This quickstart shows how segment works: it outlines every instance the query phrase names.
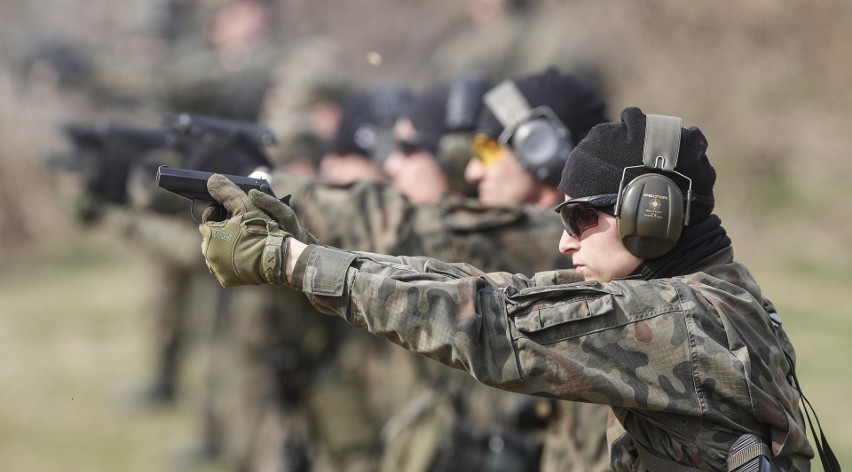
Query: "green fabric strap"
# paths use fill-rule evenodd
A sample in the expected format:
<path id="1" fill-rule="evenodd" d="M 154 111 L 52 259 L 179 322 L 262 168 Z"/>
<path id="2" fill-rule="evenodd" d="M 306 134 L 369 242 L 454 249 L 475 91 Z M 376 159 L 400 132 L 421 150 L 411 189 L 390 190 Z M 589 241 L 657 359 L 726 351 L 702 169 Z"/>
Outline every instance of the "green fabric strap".
<path id="1" fill-rule="evenodd" d="M 280 230 L 274 230 L 267 236 L 261 259 L 263 273 L 268 283 L 272 285 L 279 286 L 286 285 L 286 281 L 284 275 L 284 271 L 286 248 L 283 246 L 287 243 L 286 238 L 289 235 Z"/>

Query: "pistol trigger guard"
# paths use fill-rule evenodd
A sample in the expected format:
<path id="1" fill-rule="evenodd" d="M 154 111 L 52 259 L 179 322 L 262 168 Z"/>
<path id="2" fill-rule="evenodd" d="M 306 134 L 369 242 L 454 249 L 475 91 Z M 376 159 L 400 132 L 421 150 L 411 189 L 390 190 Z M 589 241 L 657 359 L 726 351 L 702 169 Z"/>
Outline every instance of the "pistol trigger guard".
<path id="1" fill-rule="evenodd" d="M 291 198 L 292 194 L 288 194 L 278 200 L 282 201 L 281 202 L 288 206 L 290 206 L 289 202 Z"/>
<path id="2" fill-rule="evenodd" d="M 220 221 L 225 219 L 228 217 L 228 213 L 222 205 L 214 202 L 209 204 L 215 208 L 215 212 L 210 216 L 212 216 L 211 221 Z M 190 214 L 194 221 L 199 224 L 204 224 L 203 215 L 204 211 L 202 211 L 202 217 L 200 220 L 196 215 L 194 210 L 196 201 L 205 201 L 193 199 L 191 202 Z"/>
<path id="3" fill-rule="evenodd" d="M 202 220 L 201 222 L 198 218 L 197 219 L 194 211 L 195 204 L 197 200 L 193 199 L 194 200 L 191 200 L 190 214 L 194 221 L 198 224 L 202 224 Z"/>

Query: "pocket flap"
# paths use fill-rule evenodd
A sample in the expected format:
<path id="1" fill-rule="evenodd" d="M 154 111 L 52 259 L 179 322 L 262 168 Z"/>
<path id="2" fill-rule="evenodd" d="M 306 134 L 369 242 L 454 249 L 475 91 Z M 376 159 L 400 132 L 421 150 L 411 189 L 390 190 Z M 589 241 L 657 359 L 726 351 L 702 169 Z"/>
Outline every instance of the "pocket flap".
<path id="1" fill-rule="evenodd" d="M 602 290 L 598 286 L 594 288 L 587 286 L 573 286 L 569 289 L 561 288 L 552 288 L 547 291 L 538 291 L 534 294 L 530 293 L 516 295 L 512 300 L 518 303 L 518 310 L 514 311 L 514 319 L 516 328 L 522 332 L 531 333 L 578 320 L 595 317 L 614 312 L 615 308 L 612 293 Z"/>

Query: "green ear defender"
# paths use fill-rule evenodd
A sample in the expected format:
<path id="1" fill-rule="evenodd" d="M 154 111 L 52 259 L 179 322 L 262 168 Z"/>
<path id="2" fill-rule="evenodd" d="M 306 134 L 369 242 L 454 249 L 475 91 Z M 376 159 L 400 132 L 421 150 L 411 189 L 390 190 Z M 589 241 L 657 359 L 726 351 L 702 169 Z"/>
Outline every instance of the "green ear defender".
<path id="1" fill-rule="evenodd" d="M 674 247 L 680 237 L 683 227 L 689 223 L 690 203 L 692 199 L 692 180 L 675 170 L 679 152 L 682 124 L 681 117 L 647 114 L 643 154 L 643 165 L 626 167 L 623 172 L 614 213 L 617 218 L 619 234 L 627 250 L 640 258 L 651 259 L 664 255 Z M 673 180 L 662 173 L 676 174 L 689 182 L 686 199 L 679 187 Z M 639 168 L 649 171 L 638 176 L 625 185 L 627 170 Z"/>
<path id="2" fill-rule="evenodd" d="M 512 148 L 522 167 L 542 182 L 558 182 L 568 155 L 574 146 L 568 129 L 548 106 L 532 108 L 523 94 L 511 80 L 506 80 L 488 91 L 482 99 L 504 128 L 498 139 L 501 144 Z"/>

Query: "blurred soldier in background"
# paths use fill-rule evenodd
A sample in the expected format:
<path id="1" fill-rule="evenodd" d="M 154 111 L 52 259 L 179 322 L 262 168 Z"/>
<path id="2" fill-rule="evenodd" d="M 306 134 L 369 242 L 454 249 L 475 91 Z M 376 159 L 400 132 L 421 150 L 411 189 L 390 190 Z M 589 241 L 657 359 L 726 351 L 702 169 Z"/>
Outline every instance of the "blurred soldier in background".
<path id="1" fill-rule="evenodd" d="M 429 77 L 446 80 L 462 71 L 471 69 L 480 71 L 490 80 L 494 82 L 530 71 L 521 71 L 520 63 L 524 60 L 522 56 L 524 37 L 533 26 L 528 12 L 532 7 L 527 0 L 465 0 L 469 23 L 460 28 L 456 35 L 449 37 L 434 52 L 432 56 L 424 65 L 423 71 Z"/>
<path id="2" fill-rule="evenodd" d="M 430 399 L 433 407 L 443 400 L 453 405 L 458 416 L 447 431 L 427 433 L 438 424 L 422 399 L 412 403 L 412 409 L 419 413 L 410 417 L 407 434 L 394 435 L 398 444 L 404 438 L 452 437 L 437 449 L 429 470 L 452 470 L 461 463 L 478 470 L 539 470 L 539 453 L 545 423 L 548 431 L 540 469 L 551 471 L 607 470 L 605 435 L 607 408 L 561 402 L 523 399 L 477 387 L 452 375 L 433 383 Z M 515 207 L 519 205 L 532 205 L 547 213 L 562 198 L 555 185 L 561 173 L 560 167 L 572 145 L 572 136 L 561 120 L 582 136 L 595 124 L 603 120 L 603 102 L 588 84 L 550 69 L 543 73 L 519 78 L 513 82 L 526 110 L 519 122 L 505 125 L 494 116 L 511 108 L 515 113 L 525 111 L 503 93 L 506 83 L 492 89 L 477 123 L 477 134 L 473 139 L 476 155 L 467 166 L 465 175 L 477 185 L 481 201 L 495 207 Z M 421 201 L 440 200 L 448 185 L 440 176 L 441 137 L 449 133 L 444 114 L 435 113 L 453 106 L 438 107 L 439 102 L 453 104 L 439 88 L 432 92 L 432 102 L 412 109 L 408 120 L 400 120 L 397 132 L 404 153 L 394 153 L 385 166 L 401 192 Z M 385 470 L 424 470 L 413 462 L 425 458 L 406 451 L 395 454 L 395 461 Z M 541 266 L 531 251 L 514 262 L 522 272 L 534 272 Z M 492 270 L 503 270 L 491 261 L 483 260 L 478 263 Z M 432 378 L 443 378 L 444 371 L 432 370 Z M 545 106 L 548 113 L 531 113 Z M 536 148 L 531 148 L 530 138 L 537 140 Z M 555 140 L 566 141 L 560 149 Z M 430 196 L 427 189 L 435 190 Z"/>
<path id="3" fill-rule="evenodd" d="M 364 471 L 375 470 L 378 459 L 378 423 L 371 418 L 360 373 L 351 362 L 353 353 L 366 349 L 364 343 L 378 344 L 368 336 L 351 336 L 336 319 L 316 315 L 316 311 L 301 293 L 262 286 L 233 294 L 225 370 L 229 380 L 223 417 L 226 464 L 240 471 L 282 470 L 337 470 Z M 344 103 L 339 126 L 329 141 L 322 168 L 325 174 L 343 181 L 342 186 L 357 181 L 383 179 L 377 160 L 407 92 L 395 84 L 381 83 L 364 91 Z M 282 119 L 271 121 L 286 137 L 311 134 L 323 139 L 330 126 L 311 127 L 291 114 L 315 111 L 326 119 L 343 88 L 340 77 L 327 78 L 324 60 L 313 55 L 309 59 L 321 65 L 314 70 L 301 70 L 277 76 L 278 83 L 268 96 L 263 116 Z M 186 162 L 191 167 L 205 171 L 225 165 L 245 167 L 236 174 L 246 175 L 259 165 L 248 156 L 208 145 L 206 153 Z M 279 145 L 276 166 L 268 165 L 259 167 L 285 169 L 304 179 L 304 165 L 299 165 L 294 173 L 294 160 L 306 160 Z M 366 398 L 359 408 L 338 408 L 343 399 Z M 290 93 L 304 93 L 307 98 L 291 97 Z M 293 57 L 290 63 L 305 59 Z M 280 111 L 277 106 L 291 107 Z"/>
<path id="4" fill-rule="evenodd" d="M 489 145 L 477 155 L 482 164 L 470 164 L 501 169 L 503 165 L 514 162 L 515 177 L 505 172 L 508 184 L 520 179 L 529 191 L 512 194 L 521 199 L 516 204 L 486 205 L 445 193 L 436 205 L 415 205 L 395 188 L 363 182 L 338 187 L 274 171 L 271 179 L 277 194 L 293 194 L 291 202 L 301 221 L 327 244 L 395 254 L 418 254 L 453 260 L 472 260 L 479 264 L 515 272 L 529 271 L 538 266 L 570 267 L 570 260 L 551 251 L 561 235 L 561 225 L 550 213 L 551 200 L 545 199 L 558 176 L 539 170 L 555 167 L 550 159 L 559 162 L 564 159 L 563 146 L 548 159 L 538 159 L 538 167 L 513 155 L 514 146 L 522 146 L 523 140 L 500 143 L 495 140 L 496 147 Z M 514 454 L 525 451 L 526 444 L 507 443 L 509 436 L 489 445 L 492 436 L 484 432 L 472 433 L 461 428 L 455 432 L 471 441 L 479 441 L 480 449 L 453 448 L 459 437 L 430 434 L 425 438 L 399 433 L 408 431 L 402 418 L 409 416 L 412 424 L 424 419 L 435 420 L 439 429 L 453 426 L 453 419 L 461 416 L 454 408 L 442 410 L 445 400 L 434 403 L 425 395 L 420 409 L 409 404 L 409 414 L 397 416 L 387 428 L 387 437 L 403 444 L 385 458 L 388 470 L 411 466 L 413 470 L 450 470 L 461 461 L 470 464 L 522 464 Z M 517 80 L 532 107 L 548 104 L 572 139 L 581 139 L 594 124 L 605 121 L 603 101 L 591 87 L 573 77 L 550 71 Z M 395 346 L 369 346 L 379 350 L 377 356 L 363 351 L 344 357 L 354 374 L 376 379 L 360 388 L 379 418 L 388 419 L 401 412 L 399 398 L 410 399 L 434 382 L 417 376 L 424 370 L 405 365 L 406 357 L 389 354 Z M 415 107 L 407 116 L 411 124 L 407 136 L 405 124 L 398 125 L 400 148 L 413 157 L 435 146 L 434 139 L 446 133 L 446 127 L 422 118 L 429 114 Z M 322 395 L 311 395 L 318 409 L 352 408 L 353 401 L 337 402 Z M 603 438 L 605 412 L 592 422 L 584 438 Z M 484 132 L 501 134 L 498 122 L 485 113 L 477 126 Z M 402 168 L 395 169 L 399 155 L 395 152 L 386 161 L 393 179 L 403 183 Z M 599 441 L 590 439 L 587 444 L 579 443 L 576 448 L 593 449 L 589 456 L 597 460 Z M 467 402 L 471 417 L 476 417 L 475 410 L 493 408 L 487 403 Z M 423 108 L 446 106 L 446 101 L 430 102 L 426 93 Z M 416 457 L 417 449 L 421 445 L 432 452 Z M 389 371 L 396 387 L 387 389 Z M 579 463 L 576 470 L 584 470 L 579 456 L 570 457 Z M 398 368 L 388 368 L 388 362 L 403 362 Z M 540 180 L 522 177 L 527 174 L 539 176 Z M 350 391 L 336 387 L 329 392 Z M 423 136 L 415 133 L 419 125 Z M 420 415 L 431 410 L 435 415 Z M 519 205 L 527 202 L 541 206 Z M 437 438 L 447 439 L 440 445 Z"/>
<path id="5" fill-rule="evenodd" d="M 321 447 L 315 463 L 316 471 L 377 471 L 381 453 L 380 431 L 385 419 L 380 413 L 388 391 L 385 377 L 373 378 L 370 364 L 379 362 L 385 350 L 383 345 L 363 336 L 350 336 L 341 326 L 335 325 L 335 333 L 340 342 L 336 349 L 335 358 L 314 376 L 314 380 L 307 393 L 307 405 Z M 339 127 L 332 139 L 328 151 L 321 159 L 318 174 L 321 180 L 345 194 L 347 188 L 381 183 L 386 180 L 381 165 L 393 147 L 392 128 L 397 118 L 410 102 L 410 94 L 402 84 L 387 78 L 356 92 L 344 103 Z M 356 238 L 346 241 L 354 247 L 369 247 L 369 241 Z M 336 223 L 344 225 L 348 222 L 340 220 Z"/>
<path id="6" fill-rule="evenodd" d="M 469 21 L 436 48 L 432 56 L 423 64 L 422 75 L 433 80 L 447 80 L 465 70 L 474 69 L 481 72 L 494 83 L 507 77 L 515 77 L 538 72 L 551 65 L 578 76 L 595 85 L 599 90 L 603 90 L 602 76 L 593 59 L 579 47 L 573 33 L 559 24 L 557 15 L 545 30 L 542 26 L 545 22 L 539 12 L 543 7 L 530 0 L 465 0 Z"/>
<path id="7" fill-rule="evenodd" d="M 224 298 L 215 296 L 226 291 L 207 282 L 202 259 L 180 254 L 184 250 L 195 246 L 192 236 L 193 226 L 185 217 L 190 205 L 152 185 L 153 170 L 147 164 L 152 160 L 179 166 L 181 162 L 168 148 L 167 132 L 158 127 L 144 127 L 112 120 L 92 123 L 67 123 L 62 129 L 73 146 L 71 151 L 51 161 L 50 165 L 75 172 L 80 178 L 80 187 L 76 196 L 75 214 L 79 221 L 89 224 L 100 223 L 148 251 L 155 275 L 152 287 L 152 313 L 155 317 L 152 341 L 153 373 L 146 386 L 133 394 L 126 405 L 135 410 L 174 403 L 178 389 L 181 353 L 186 337 L 186 324 L 191 314 L 205 309 L 210 313 L 220 313 L 226 305 Z M 210 416 L 206 414 L 202 450 L 208 456 L 216 451 L 217 439 Z M 180 218 L 173 217 L 179 211 Z"/>
<path id="8" fill-rule="evenodd" d="M 315 175 L 320 159 L 329 149 L 331 141 L 340 126 L 343 105 L 351 93 L 352 80 L 341 66 L 340 50 L 330 38 L 320 37 L 311 37 L 292 41 L 292 46 L 284 59 L 273 69 L 273 84 L 264 96 L 264 105 L 260 120 L 268 126 L 276 136 L 278 142 L 270 150 L 270 158 L 276 166 L 283 166 L 292 172 Z"/>
<path id="9" fill-rule="evenodd" d="M 386 79 L 356 93 L 345 102 L 338 130 L 333 139 L 329 151 L 322 157 L 319 167 L 319 174 L 322 179 L 339 184 L 350 184 L 361 181 L 383 182 L 385 178 L 381 166 L 393 147 L 393 127 L 398 116 L 407 105 L 410 99 L 409 93 L 403 85 L 390 79 Z"/>
<path id="10" fill-rule="evenodd" d="M 575 143 L 582 139 L 591 127 L 603 121 L 603 101 L 591 85 L 571 75 L 565 75 L 550 67 L 544 72 L 501 83 L 490 91 L 485 99 L 486 106 L 477 123 L 477 134 L 472 141 L 476 159 L 471 160 L 465 172 L 467 179 L 477 182 L 480 202 L 496 206 L 513 206 L 523 202 L 548 211 L 564 198 L 557 187 L 566 158 Z M 541 467 L 543 471 L 577 471 L 608 470 L 609 466 L 606 438 L 606 427 L 609 408 L 603 406 L 561 401 L 548 403 L 547 427 L 544 443 Z M 523 274 L 540 270 L 535 268 Z"/>
<path id="11" fill-rule="evenodd" d="M 299 292 L 274 290 L 270 287 L 254 287 L 233 294 L 233 306 L 236 311 L 231 318 L 226 360 L 229 383 L 225 411 L 226 433 L 225 462 L 236 471 L 289 471 L 316 470 L 318 463 L 337 464 L 338 457 L 325 457 L 333 447 L 326 447 L 324 438 L 318 433 L 306 409 L 307 392 L 314 376 L 327 376 L 340 341 L 340 324 L 326 317 L 316 317 L 316 309 Z M 320 158 L 328 152 L 341 120 L 342 104 L 350 89 L 347 78 L 337 66 L 335 49 L 329 40 L 313 39 L 297 43 L 289 54 L 275 69 L 272 86 L 265 95 L 261 119 L 275 134 L 276 142 L 269 150 L 270 166 L 301 176 L 315 176 Z M 245 161 L 246 170 L 238 173 L 247 176 L 258 164 L 239 155 L 218 153 L 205 155 L 194 166 L 199 169 L 206 166 L 205 159 Z M 350 437 L 358 437 L 358 421 L 352 421 Z"/>
<path id="12" fill-rule="evenodd" d="M 169 4 L 179 11 L 196 7 L 195 18 L 188 21 L 196 27 L 187 29 L 195 34 L 174 34 L 157 72 L 160 88 L 155 92 L 159 105 L 170 111 L 202 114 L 254 121 L 259 118 L 263 97 L 270 85 L 272 68 L 278 61 L 281 47 L 275 14 L 275 3 L 267 0 L 216 0 L 208 3 L 200 2 L 191 7 L 185 2 L 175 1 Z M 166 30 L 174 33 L 174 27 Z"/>
<path id="13" fill-rule="evenodd" d="M 536 418 L 530 402 L 522 397 L 475 386 L 476 382 L 440 368 L 437 364 L 396 349 L 386 349 L 384 372 L 393 372 L 385 382 L 398 395 L 387 405 L 390 416 L 383 430 L 384 449 L 382 471 L 507 470 L 538 470 L 542 419 Z M 446 204 L 450 202 L 471 209 L 480 207 L 477 203 L 463 198 L 473 185 L 460 188 L 452 183 L 463 181 L 464 166 L 470 159 L 473 132 L 488 83 L 477 74 L 467 73 L 459 76 L 450 83 L 434 86 L 419 94 L 408 111 L 397 122 L 395 129 L 397 147 L 388 158 L 384 167 L 394 186 L 412 204 L 419 206 Z M 487 231 L 485 227 L 496 222 L 486 208 L 481 208 L 482 213 L 474 216 L 469 223 L 478 231 Z M 401 380 L 407 382 L 410 375 L 416 383 L 396 385 L 401 367 L 413 372 Z M 400 358 L 393 363 L 390 358 Z"/>
<path id="14" fill-rule="evenodd" d="M 222 409 L 223 395 L 225 342 L 228 325 L 229 292 L 209 282 L 203 259 L 181 255 L 182 250 L 198 245 L 193 239 L 194 225 L 186 217 L 191 208 L 189 203 L 157 187 L 152 180 L 159 165 L 179 166 L 201 162 L 208 171 L 235 170 L 241 161 L 247 163 L 246 171 L 257 167 L 270 165 L 254 142 L 223 131 L 192 132 L 190 136 L 156 127 L 151 129 L 105 122 L 88 127 L 80 125 L 67 128 L 75 140 L 82 163 L 79 171 L 85 182 L 79 213 L 84 220 L 92 220 L 103 214 L 105 222 L 110 228 L 148 252 L 150 264 L 156 275 L 153 287 L 151 312 L 155 317 L 153 341 L 153 374 L 149 384 L 131 395 L 127 404 L 134 411 L 172 404 L 179 389 L 181 366 L 185 347 L 194 328 L 209 345 L 209 368 L 199 411 L 202 421 L 199 441 L 179 458 L 185 466 L 217 457 L 223 446 L 223 434 L 228 425 Z"/>
<path id="15" fill-rule="evenodd" d="M 207 115 L 227 119 L 256 121 L 260 114 L 263 97 L 271 82 L 271 71 L 278 56 L 278 48 L 274 4 L 265 0 L 166 0 L 161 6 L 157 32 L 163 45 L 153 70 L 158 80 L 151 93 L 151 107 L 171 112 Z M 232 339 L 229 293 L 212 287 L 199 286 L 197 274 L 205 269 L 196 259 L 190 266 L 180 264 L 180 260 L 157 251 L 164 239 L 184 240 L 177 230 L 189 231 L 191 225 L 183 225 L 170 231 L 150 232 L 142 244 L 152 250 L 152 261 L 163 282 L 157 294 L 158 318 L 157 367 L 152 385 L 139 393 L 139 407 L 172 400 L 179 370 L 178 366 L 190 329 L 188 316 L 191 307 L 208 307 L 199 320 L 209 360 L 199 412 L 201 419 L 198 443 L 181 452 L 178 460 L 185 466 L 222 457 L 230 460 L 232 455 L 221 455 L 233 450 L 234 413 L 230 406 L 233 373 L 229 369 L 232 353 L 228 346 Z M 185 165 L 189 162 L 208 161 L 208 171 L 232 173 L 242 158 L 255 166 L 270 165 L 264 151 L 238 133 L 202 133 L 195 136 L 179 136 L 175 155 L 169 156 L 162 153 L 138 171 L 137 187 L 156 193 L 152 179 L 157 164 Z M 148 219 L 159 218 L 161 226 L 174 226 L 173 219 L 187 224 L 185 213 L 176 215 L 149 210 Z"/>
<path id="16" fill-rule="evenodd" d="M 63 125 L 62 130 L 74 149 L 54 156 L 47 163 L 55 168 L 72 171 L 80 177 L 80 188 L 75 196 L 74 213 L 79 221 L 89 224 L 106 220 L 120 235 L 125 235 L 125 225 L 133 218 L 126 217 L 137 201 L 128 185 L 129 178 L 148 156 L 165 150 L 167 146 L 166 132 L 158 128 L 147 128 L 111 121 L 99 121 L 94 123 L 70 122 Z M 170 403 L 174 398 L 176 389 L 178 341 L 176 322 L 186 306 L 182 297 L 164 296 L 164 292 L 182 291 L 182 279 L 169 276 L 169 271 L 163 271 L 155 280 L 160 284 L 154 292 L 162 295 L 154 297 L 161 302 L 153 309 L 158 315 L 154 374 L 150 384 L 135 399 L 146 404 Z M 175 231 L 156 230 L 150 233 L 172 234 L 154 246 L 154 251 L 177 272 L 184 273 L 187 258 L 178 253 L 162 255 L 164 242 L 173 242 L 180 247 L 179 241 L 189 241 L 191 226 L 177 219 L 170 226 L 179 225 L 184 228 L 184 238 L 175 238 Z M 202 267 L 198 258 L 190 258 L 197 268 Z M 173 196 L 167 194 L 162 197 L 168 202 L 174 202 Z M 145 218 L 148 228 L 158 225 Z M 135 242 L 148 241 L 144 236 Z"/>

